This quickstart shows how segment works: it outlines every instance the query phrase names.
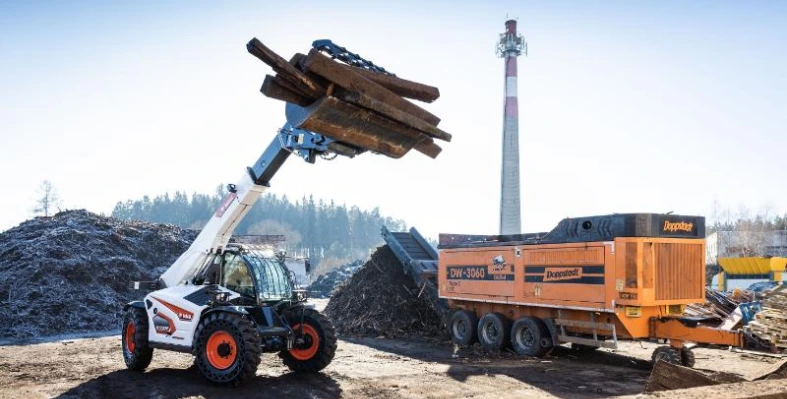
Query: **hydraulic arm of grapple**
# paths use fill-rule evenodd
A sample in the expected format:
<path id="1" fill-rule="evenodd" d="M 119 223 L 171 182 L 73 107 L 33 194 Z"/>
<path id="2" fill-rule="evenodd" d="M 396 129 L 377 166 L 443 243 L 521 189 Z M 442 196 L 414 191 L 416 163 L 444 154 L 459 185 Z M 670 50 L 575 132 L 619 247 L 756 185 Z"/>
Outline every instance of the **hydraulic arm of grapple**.
<path id="1" fill-rule="evenodd" d="M 317 157 L 333 151 L 334 140 L 316 133 L 291 127 L 289 124 L 285 124 L 254 165 L 248 168 L 236 184 L 228 186 L 228 193 L 201 232 L 189 248 L 161 276 L 158 282 L 159 289 L 189 282 L 194 277 L 207 265 L 210 253 L 219 253 L 224 249 L 237 226 L 267 188 L 271 179 L 290 155 L 295 154 L 310 163 L 314 163 Z M 349 156 L 356 155 L 345 147 L 341 154 Z"/>

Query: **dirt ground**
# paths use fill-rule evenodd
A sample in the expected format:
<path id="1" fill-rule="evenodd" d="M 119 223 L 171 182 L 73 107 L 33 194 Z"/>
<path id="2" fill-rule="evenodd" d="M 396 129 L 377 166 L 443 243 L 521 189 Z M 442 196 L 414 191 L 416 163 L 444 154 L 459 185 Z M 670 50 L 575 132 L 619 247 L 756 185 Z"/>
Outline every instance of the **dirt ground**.
<path id="1" fill-rule="evenodd" d="M 228 398 L 296 397 L 301 398 L 453 398 L 458 397 L 499 398 L 528 397 L 597 398 L 641 393 L 650 370 L 649 357 L 656 344 L 623 343 L 617 351 L 604 350 L 579 356 L 566 348 L 559 348 L 545 359 L 522 358 L 509 354 L 487 356 L 469 349 L 456 352 L 450 343 L 435 343 L 369 338 L 341 340 L 334 362 L 319 375 L 296 375 L 288 371 L 274 354 L 265 355 L 255 378 L 236 388 L 217 387 L 203 380 L 192 366 L 192 357 L 185 354 L 157 350 L 150 368 L 144 373 L 125 370 L 118 336 L 22 345 L 0 346 L 0 398 L 173 398 L 177 397 Z M 700 348 L 696 350 L 698 368 L 732 372 L 748 376 L 761 372 L 780 359 L 735 353 L 725 350 Z"/>

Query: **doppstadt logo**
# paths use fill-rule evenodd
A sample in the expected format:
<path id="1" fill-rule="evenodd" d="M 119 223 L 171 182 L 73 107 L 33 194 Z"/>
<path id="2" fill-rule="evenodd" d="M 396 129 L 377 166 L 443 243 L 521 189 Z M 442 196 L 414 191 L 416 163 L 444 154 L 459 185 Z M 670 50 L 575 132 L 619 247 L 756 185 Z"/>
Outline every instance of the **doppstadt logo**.
<path id="1" fill-rule="evenodd" d="M 685 232 L 689 232 L 689 233 L 693 231 L 693 223 L 685 222 L 679 221 L 681 222 L 675 222 L 665 221 L 664 223 L 663 230 L 667 232 L 678 232 L 680 231 Z"/>
<path id="2" fill-rule="evenodd" d="M 582 277 L 582 267 L 577 267 L 575 268 L 549 268 L 545 269 L 543 281 L 546 282 L 553 281 L 557 281 L 579 279 Z"/>

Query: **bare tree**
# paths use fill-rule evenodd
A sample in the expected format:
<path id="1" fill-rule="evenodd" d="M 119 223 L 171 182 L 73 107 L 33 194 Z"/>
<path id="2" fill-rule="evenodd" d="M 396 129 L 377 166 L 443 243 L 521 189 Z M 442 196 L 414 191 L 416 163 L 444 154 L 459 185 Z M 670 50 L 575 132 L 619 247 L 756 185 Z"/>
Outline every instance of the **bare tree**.
<path id="1" fill-rule="evenodd" d="M 56 208 L 60 206 L 62 202 L 53 184 L 49 180 L 44 180 L 38 188 L 36 205 L 33 211 L 36 214 L 43 214 L 43 216 L 48 217 Z"/>

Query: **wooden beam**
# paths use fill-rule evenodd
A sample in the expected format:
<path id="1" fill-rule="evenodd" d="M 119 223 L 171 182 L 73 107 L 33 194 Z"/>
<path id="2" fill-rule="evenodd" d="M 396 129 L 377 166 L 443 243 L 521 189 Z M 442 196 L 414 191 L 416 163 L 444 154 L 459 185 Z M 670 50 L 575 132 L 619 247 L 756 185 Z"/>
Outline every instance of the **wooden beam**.
<path id="1" fill-rule="evenodd" d="M 399 158 L 423 142 L 432 141 L 429 137 L 418 131 L 400 124 L 373 112 L 343 101 L 331 96 L 325 96 L 308 107 L 303 108 L 290 106 L 286 108 L 287 121 L 293 126 L 325 135 L 336 140 L 359 148 L 376 152 L 395 158 Z M 436 156 L 438 152 L 433 143 L 423 145 L 416 148 L 430 156 Z"/>
<path id="2" fill-rule="evenodd" d="M 315 82 L 297 68 L 268 48 L 255 37 L 247 45 L 247 50 L 252 54 L 270 66 L 281 76 L 295 85 L 302 92 L 313 98 L 318 98 L 325 94 L 325 88 Z"/>
<path id="3" fill-rule="evenodd" d="M 380 85 L 401 96 L 431 103 L 440 97 L 439 89 L 435 87 L 411 81 L 394 76 L 377 73 L 360 68 L 349 66 L 346 66 L 355 70 L 362 76 Z"/>
<path id="4" fill-rule="evenodd" d="M 285 79 L 280 75 L 276 75 L 274 78 L 277 84 L 287 89 L 288 90 L 298 94 L 304 97 L 309 98 L 313 101 L 317 99 L 316 97 L 312 97 L 298 88 L 298 87 L 289 81 Z"/>
<path id="5" fill-rule="evenodd" d="M 297 104 L 303 106 L 307 106 L 314 101 L 288 89 L 283 86 L 273 76 L 267 75 L 266 76 L 260 91 L 266 96 L 272 98 L 291 103 Z"/>
<path id="6" fill-rule="evenodd" d="M 659 360 L 654 367 L 645 385 L 644 392 L 647 393 L 669 390 L 689 388 L 712 385 L 718 385 L 719 383 L 702 373 L 689 368 L 669 363 L 662 360 Z"/>
<path id="7" fill-rule="evenodd" d="M 323 77 L 339 86 L 351 91 L 358 92 L 376 100 L 390 105 L 425 121 L 430 124 L 436 126 L 441 119 L 427 111 L 403 98 L 399 95 L 349 69 L 346 65 L 339 64 L 316 50 L 312 49 L 303 65 L 305 69 Z"/>
<path id="8" fill-rule="evenodd" d="M 432 137 L 451 142 L 452 136 L 448 133 L 443 131 L 435 126 L 431 125 L 425 121 L 385 103 L 374 99 L 366 95 L 340 88 L 334 90 L 333 95 L 342 100 L 377 112 L 395 121 L 420 131 Z"/>

